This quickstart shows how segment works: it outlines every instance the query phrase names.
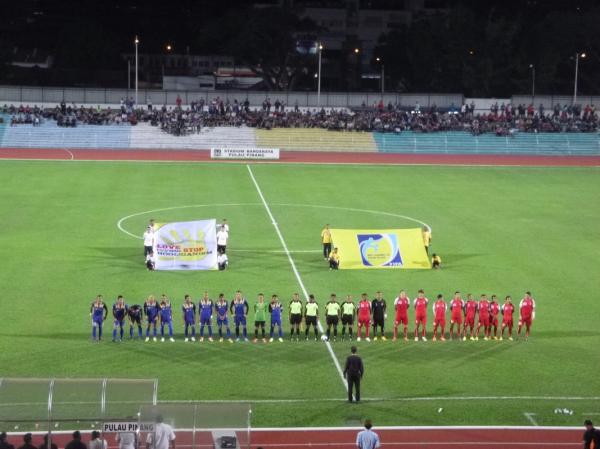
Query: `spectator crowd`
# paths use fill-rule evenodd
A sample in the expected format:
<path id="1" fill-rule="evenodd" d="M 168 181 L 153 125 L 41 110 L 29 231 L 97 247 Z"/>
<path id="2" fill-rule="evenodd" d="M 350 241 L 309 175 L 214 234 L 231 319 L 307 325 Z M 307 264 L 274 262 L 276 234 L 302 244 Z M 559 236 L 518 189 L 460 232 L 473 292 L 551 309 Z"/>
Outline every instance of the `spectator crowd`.
<path id="1" fill-rule="evenodd" d="M 465 131 L 477 135 L 491 133 L 501 136 L 510 136 L 520 132 L 596 132 L 599 127 L 599 114 L 594 105 L 556 105 L 549 111 L 541 104 L 536 108 L 532 105 L 492 104 L 488 111 L 475 110 L 475 103 L 439 108 L 435 104 L 424 109 L 418 103 L 409 107 L 391 103 L 384 105 L 382 101 L 368 106 L 364 103 L 359 107 L 351 109 L 342 108 L 320 109 L 301 108 L 296 104 L 290 108 L 278 99 L 273 103 L 267 97 L 260 107 L 251 108 L 248 100 L 243 101 L 215 98 L 206 105 L 203 99 L 191 102 L 189 106 L 183 106 L 181 98 L 177 96 L 176 107 L 153 107 L 150 100 L 145 108 L 135 107 L 133 99 L 122 100 L 119 109 L 66 105 L 64 101 L 53 108 L 4 105 L 2 112 L 11 116 L 10 125 L 26 124 L 39 125 L 42 121 L 53 120 L 59 126 L 122 124 L 136 125 L 139 121 L 149 123 L 175 136 L 201 132 L 202 128 L 245 126 L 264 129 L 283 128 L 316 128 L 337 131 L 371 131 L 399 133 L 406 131 L 425 133 L 444 131 Z"/>

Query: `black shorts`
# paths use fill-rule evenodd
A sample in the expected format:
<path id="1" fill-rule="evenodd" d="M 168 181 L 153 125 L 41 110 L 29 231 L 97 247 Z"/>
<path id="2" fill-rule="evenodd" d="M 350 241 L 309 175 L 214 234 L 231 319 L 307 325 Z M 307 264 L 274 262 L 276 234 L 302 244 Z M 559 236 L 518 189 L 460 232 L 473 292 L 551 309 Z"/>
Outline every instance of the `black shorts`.
<path id="1" fill-rule="evenodd" d="M 260 328 L 264 328 L 265 327 L 265 323 L 267 322 L 263 321 L 256 321 L 254 322 L 255 328 L 262 327 Z"/>
<path id="2" fill-rule="evenodd" d="M 294 325 L 295 324 L 300 324 L 302 320 L 302 315 L 300 314 L 291 314 L 290 317 L 290 324 Z"/>
<path id="3" fill-rule="evenodd" d="M 345 325 L 353 325 L 354 321 L 354 319 L 353 315 L 342 314 L 342 324 Z"/>
<path id="4" fill-rule="evenodd" d="M 328 326 L 331 325 L 337 326 L 339 321 L 339 317 L 337 315 L 333 316 L 328 316 L 330 315 L 326 316 L 326 323 Z"/>
<path id="5" fill-rule="evenodd" d="M 139 316 L 130 316 L 131 324 L 136 324 L 141 325 L 141 316 L 137 315 Z"/>
<path id="6" fill-rule="evenodd" d="M 372 324 L 374 326 L 384 326 L 385 322 L 384 318 L 382 317 L 376 317 L 378 318 L 373 317 Z"/>
<path id="7" fill-rule="evenodd" d="M 306 316 L 305 321 L 305 323 L 307 327 L 311 325 L 315 326 L 316 328 L 317 322 L 317 317 L 315 316 Z"/>
<path id="8" fill-rule="evenodd" d="M 217 252 L 220 253 L 224 253 L 222 254 L 226 253 L 226 245 L 217 245 Z"/>
<path id="9" fill-rule="evenodd" d="M 153 253 L 153 247 L 151 246 L 144 246 L 144 256 L 146 256 Z"/>

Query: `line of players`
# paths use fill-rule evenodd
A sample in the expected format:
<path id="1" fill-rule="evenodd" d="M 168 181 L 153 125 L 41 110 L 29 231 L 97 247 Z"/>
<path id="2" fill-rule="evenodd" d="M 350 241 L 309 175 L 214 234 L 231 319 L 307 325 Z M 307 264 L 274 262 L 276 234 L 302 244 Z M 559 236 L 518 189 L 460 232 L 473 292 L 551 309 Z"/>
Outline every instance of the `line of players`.
<path id="1" fill-rule="evenodd" d="M 446 316 L 449 308 L 451 314 L 449 333 L 451 339 L 478 340 L 482 331 L 484 340 L 502 340 L 507 328 L 509 340 L 513 340 L 513 316 L 516 309 L 508 295 L 501 306 L 494 295 L 489 299 L 484 293 L 477 302 L 470 293 L 465 301 L 457 291 L 448 304 L 440 293 L 432 304 L 433 320 L 433 340 L 446 341 Z M 213 319 L 215 314 L 219 340 L 233 342 L 233 336 L 229 326 L 229 315 L 233 318 L 236 340 L 248 341 L 247 319 L 250 308 L 248 301 L 238 290 L 230 303 L 222 293 L 215 302 L 205 293 L 197 306 L 187 294 L 181 307 L 184 329 L 185 341 L 196 341 L 196 329 L 199 324 L 199 340 L 204 341 L 205 332 L 209 341 L 213 341 Z M 387 304 L 379 290 L 372 301 L 365 292 L 356 305 L 349 294 L 341 304 L 333 293 L 325 306 L 326 332 L 322 340 L 337 340 L 339 323 L 343 324 L 340 337 L 353 339 L 353 322 L 357 321 L 356 341 L 370 341 L 372 327 L 374 340 L 385 340 L 385 322 L 387 318 Z M 159 303 L 151 294 L 142 306 L 138 304 L 128 306 L 120 294 L 112 307 L 113 325 L 112 341 L 121 341 L 124 336 L 126 323 L 129 322 L 129 338 L 143 338 L 142 320 L 145 315 L 145 341 L 157 341 L 159 327 L 162 342 L 167 338 L 173 342 L 173 308 L 167 296 L 163 294 Z M 399 329 L 402 325 L 404 341 L 408 340 L 409 310 L 412 304 L 415 310 L 414 340 L 426 341 L 429 301 L 423 290 L 419 290 L 416 298 L 412 302 L 403 290 L 394 301 L 395 314 L 393 340 L 398 340 Z M 265 296 L 260 292 L 254 305 L 254 343 L 260 338 L 266 343 L 266 322 L 269 315 L 270 323 L 269 341 L 283 341 L 282 319 L 284 308 L 278 296 L 273 294 L 269 303 L 265 302 Z M 300 329 L 304 324 L 304 338 L 308 341 L 311 327 L 316 341 L 319 337 L 319 307 L 312 293 L 305 305 L 296 292 L 289 304 L 288 318 L 291 326 L 291 339 L 298 341 L 300 337 Z M 92 340 L 97 341 L 102 339 L 103 324 L 108 316 L 108 308 L 99 294 L 89 308 L 92 319 Z M 535 301 L 527 291 L 519 305 L 518 335 L 525 326 L 525 339 L 529 337 L 532 322 L 535 317 Z M 499 336 L 499 314 L 502 318 Z"/>

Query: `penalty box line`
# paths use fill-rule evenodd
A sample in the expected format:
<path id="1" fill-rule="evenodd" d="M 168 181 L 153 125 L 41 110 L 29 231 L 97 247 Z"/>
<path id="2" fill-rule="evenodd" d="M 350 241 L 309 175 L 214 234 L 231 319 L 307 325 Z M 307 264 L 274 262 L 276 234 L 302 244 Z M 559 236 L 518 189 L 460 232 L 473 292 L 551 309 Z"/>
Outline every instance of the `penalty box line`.
<path id="1" fill-rule="evenodd" d="M 284 251 L 287 257 L 293 272 L 302 291 L 306 301 L 308 301 L 308 293 L 300 275 L 277 222 L 274 217 L 270 208 L 256 179 L 250 165 L 246 165 L 250 177 L 265 208 L 265 209 L 278 236 Z M 336 368 L 345 389 L 347 389 L 347 383 L 340 364 L 335 354 L 329 341 L 326 341 L 326 346 Z M 318 327 L 321 334 L 323 334 L 324 330 L 320 321 L 318 321 Z"/>

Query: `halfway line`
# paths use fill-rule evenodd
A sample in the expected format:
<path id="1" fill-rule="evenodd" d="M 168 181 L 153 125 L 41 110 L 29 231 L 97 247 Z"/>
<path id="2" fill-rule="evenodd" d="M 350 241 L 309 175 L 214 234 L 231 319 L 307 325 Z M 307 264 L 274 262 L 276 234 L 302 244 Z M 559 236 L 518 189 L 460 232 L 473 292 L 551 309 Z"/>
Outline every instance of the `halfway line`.
<path id="1" fill-rule="evenodd" d="M 292 269 L 304 295 L 306 301 L 308 301 L 308 293 L 298 271 L 294 261 L 289 250 L 278 225 L 263 194 L 250 166 L 247 164 L 246 166 L 252 181 L 271 221 L 279 238 L 285 253 L 286 254 Z M 330 355 L 339 374 L 345 389 L 347 389 L 347 383 L 342 371 L 342 369 L 334 353 L 331 345 L 329 341 L 326 341 L 326 346 Z M 321 334 L 323 334 L 323 328 L 320 321 L 318 321 L 318 327 Z"/>

